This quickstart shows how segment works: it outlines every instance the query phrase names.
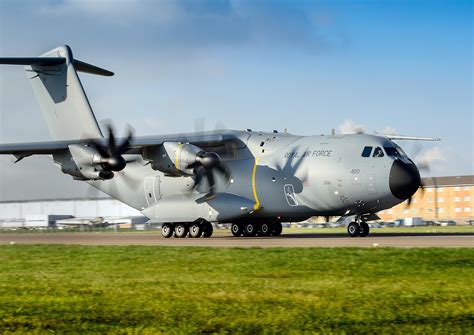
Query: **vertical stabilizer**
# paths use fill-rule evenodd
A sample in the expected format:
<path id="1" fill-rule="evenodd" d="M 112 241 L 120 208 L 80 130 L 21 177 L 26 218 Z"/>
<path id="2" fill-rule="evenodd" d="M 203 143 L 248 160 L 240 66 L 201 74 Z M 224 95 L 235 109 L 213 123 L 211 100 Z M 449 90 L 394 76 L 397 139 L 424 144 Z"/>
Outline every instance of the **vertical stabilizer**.
<path id="1" fill-rule="evenodd" d="M 89 64 L 74 60 L 71 49 L 67 46 L 60 46 L 38 57 L 36 62 L 32 61 L 25 67 L 27 74 L 43 113 L 52 137 L 56 140 L 70 140 L 86 138 L 100 138 L 102 134 L 76 71 L 76 67 L 81 71 L 104 75 L 111 75 L 112 73 Z M 62 60 L 55 63 L 53 59 Z"/>

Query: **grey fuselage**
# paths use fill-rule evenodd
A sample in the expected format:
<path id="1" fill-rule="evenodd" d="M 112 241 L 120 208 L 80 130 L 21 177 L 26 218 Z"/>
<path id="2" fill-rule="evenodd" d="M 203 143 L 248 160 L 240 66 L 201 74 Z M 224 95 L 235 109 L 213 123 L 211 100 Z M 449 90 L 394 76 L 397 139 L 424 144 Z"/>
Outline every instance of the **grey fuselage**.
<path id="1" fill-rule="evenodd" d="M 244 131 L 222 131 L 235 140 L 219 147 L 208 147 L 204 150 L 217 152 L 230 171 L 232 176 L 230 183 L 226 183 L 216 175 L 218 194 L 230 194 L 246 200 L 253 205 L 253 209 L 245 218 L 257 220 L 271 218 L 276 218 L 282 221 L 299 221 L 314 216 L 332 216 L 372 214 L 400 203 L 411 196 L 412 190 L 400 196 L 399 192 L 394 195 L 394 186 L 397 182 L 393 167 L 397 164 L 410 167 L 415 179 L 419 177 L 418 171 L 412 161 L 405 155 L 396 157 L 390 156 L 383 149 L 383 157 L 374 157 L 372 153 L 378 148 L 400 148 L 395 143 L 385 137 L 365 134 L 298 136 L 288 134 Z M 95 181 L 89 183 L 125 203 L 141 211 L 155 221 L 187 221 L 191 218 L 187 212 L 187 206 L 205 206 L 205 203 L 196 205 L 196 201 L 207 192 L 207 185 L 203 184 L 193 191 L 194 179 L 190 176 L 170 176 L 152 169 L 145 161 L 141 160 L 130 164 L 110 181 Z M 373 147 L 370 157 L 363 157 L 361 153 L 365 147 Z M 174 213 L 165 215 L 166 220 L 159 214 L 162 208 Z M 226 218 L 220 220 L 218 216 L 213 221 L 230 221 Z M 403 182 L 395 187 L 404 188 Z M 207 209 L 203 207 L 202 211 L 206 214 Z"/>

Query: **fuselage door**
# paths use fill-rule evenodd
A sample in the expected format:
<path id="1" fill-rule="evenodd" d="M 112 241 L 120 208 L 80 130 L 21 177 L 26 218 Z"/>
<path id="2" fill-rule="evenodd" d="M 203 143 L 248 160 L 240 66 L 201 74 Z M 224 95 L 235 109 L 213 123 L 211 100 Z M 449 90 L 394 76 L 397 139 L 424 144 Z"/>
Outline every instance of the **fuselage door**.
<path id="1" fill-rule="evenodd" d="M 149 206 L 161 199 L 160 184 L 160 180 L 159 176 L 150 176 L 145 178 L 145 195 L 146 201 L 148 205 Z"/>

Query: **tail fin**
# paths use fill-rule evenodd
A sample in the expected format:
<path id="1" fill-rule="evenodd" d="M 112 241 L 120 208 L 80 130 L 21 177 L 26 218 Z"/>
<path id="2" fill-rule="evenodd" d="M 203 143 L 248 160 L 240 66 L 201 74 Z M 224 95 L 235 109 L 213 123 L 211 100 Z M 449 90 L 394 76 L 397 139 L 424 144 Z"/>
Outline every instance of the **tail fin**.
<path id="1" fill-rule="evenodd" d="M 58 140 L 72 140 L 86 138 L 100 138 L 102 134 L 76 71 L 108 76 L 113 76 L 112 72 L 100 68 L 74 59 L 71 50 L 68 46 L 61 46 L 47 52 L 40 57 L 24 58 L 0 58 L 0 64 L 26 65 L 25 69 L 43 113 L 53 139 Z"/>

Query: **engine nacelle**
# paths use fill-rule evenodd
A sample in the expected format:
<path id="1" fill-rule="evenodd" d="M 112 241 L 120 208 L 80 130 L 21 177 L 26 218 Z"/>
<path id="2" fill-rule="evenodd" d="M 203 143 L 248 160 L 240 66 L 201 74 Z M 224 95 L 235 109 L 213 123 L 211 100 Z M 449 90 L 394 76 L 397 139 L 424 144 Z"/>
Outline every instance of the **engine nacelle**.
<path id="1" fill-rule="evenodd" d="M 68 146 L 70 152 L 63 154 L 54 154 L 54 160 L 60 164 L 62 172 L 70 175 L 79 180 L 107 180 L 112 179 L 114 175 L 113 172 L 102 169 L 101 164 L 103 159 L 97 151 L 96 149 L 85 145 L 73 144 Z"/>
<path id="2" fill-rule="evenodd" d="M 191 144 L 172 142 L 165 142 L 161 146 L 154 148 L 147 148 L 144 154 L 144 157 L 152 162 L 151 166 L 154 170 L 158 170 L 168 175 L 175 176 L 186 176 L 193 175 L 193 170 L 186 167 L 195 162 L 198 153 L 204 151 L 198 147 Z"/>

